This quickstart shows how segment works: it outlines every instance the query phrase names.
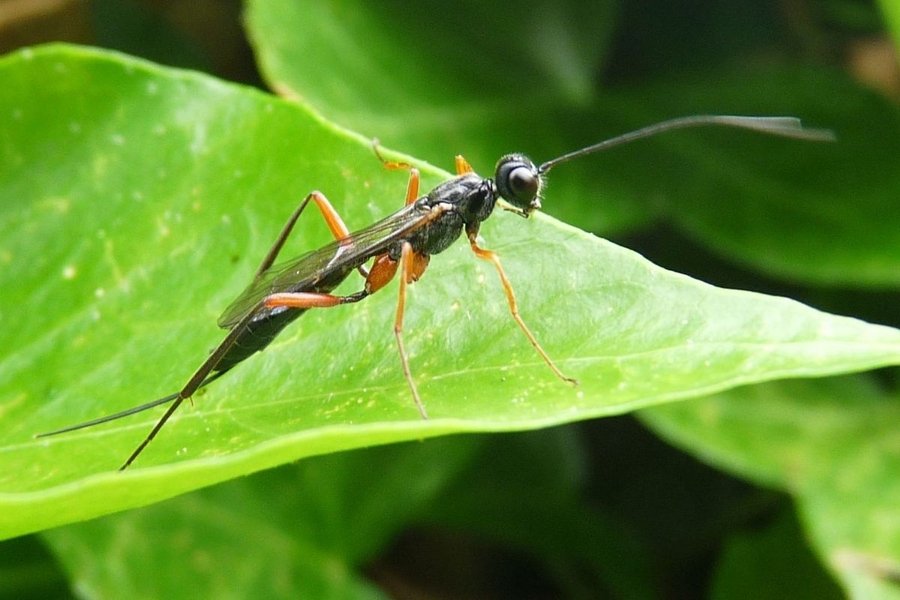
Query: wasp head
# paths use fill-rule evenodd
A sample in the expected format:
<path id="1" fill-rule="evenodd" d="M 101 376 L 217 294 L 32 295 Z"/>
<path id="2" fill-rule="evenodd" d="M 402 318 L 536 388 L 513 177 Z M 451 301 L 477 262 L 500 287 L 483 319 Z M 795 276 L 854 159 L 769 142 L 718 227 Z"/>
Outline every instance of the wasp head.
<path id="1" fill-rule="evenodd" d="M 532 212 L 541 208 L 540 193 L 542 185 L 542 177 L 534 163 L 528 158 L 521 154 L 510 154 L 503 157 L 498 161 L 495 172 L 495 185 L 500 196 L 511 205 L 511 210 L 525 217 L 529 216 Z"/>

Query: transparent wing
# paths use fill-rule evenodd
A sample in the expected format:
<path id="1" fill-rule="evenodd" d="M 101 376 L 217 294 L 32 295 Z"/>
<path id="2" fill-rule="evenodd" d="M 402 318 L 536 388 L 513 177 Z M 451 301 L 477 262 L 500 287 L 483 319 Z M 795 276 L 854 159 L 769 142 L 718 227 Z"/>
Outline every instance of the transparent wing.
<path id="1" fill-rule="evenodd" d="M 338 286 L 352 271 L 373 257 L 386 251 L 391 244 L 428 221 L 431 211 L 413 203 L 385 218 L 344 238 L 280 264 L 276 264 L 257 278 L 231 303 L 218 320 L 218 326 L 229 329 L 242 319 L 268 295 L 275 293 L 308 291 L 329 292 Z"/>

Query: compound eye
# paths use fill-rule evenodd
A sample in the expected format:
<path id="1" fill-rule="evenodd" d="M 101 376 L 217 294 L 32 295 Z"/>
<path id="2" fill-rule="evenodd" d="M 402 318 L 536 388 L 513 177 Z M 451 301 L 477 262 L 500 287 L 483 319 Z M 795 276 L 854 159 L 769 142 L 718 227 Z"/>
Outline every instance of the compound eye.
<path id="1" fill-rule="evenodd" d="M 524 166 L 515 167 L 509 174 L 508 179 L 508 188 L 519 202 L 529 203 L 537 196 L 539 184 L 538 176 L 533 173 L 530 169 Z"/>

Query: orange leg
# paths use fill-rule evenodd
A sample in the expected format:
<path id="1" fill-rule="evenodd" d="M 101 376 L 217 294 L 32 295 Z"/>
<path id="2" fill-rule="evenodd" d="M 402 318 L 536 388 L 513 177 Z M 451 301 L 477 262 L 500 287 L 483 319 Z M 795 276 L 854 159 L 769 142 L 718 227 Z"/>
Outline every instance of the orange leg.
<path id="1" fill-rule="evenodd" d="M 339 296 L 325 293 L 303 292 L 297 292 L 295 293 L 278 293 L 272 294 L 266 297 L 263 302 L 263 306 L 270 308 L 281 307 L 286 307 L 299 309 L 322 308 L 327 308 L 358 301 L 365 297 L 364 292 L 348 296 Z"/>
<path id="2" fill-rule="evenodd" d="M 561 379 L 574 385 L 578 384 L 577 380 L 568 377 L 563 374 L 540 345 L 535 337 L 519 315 L 518 307 L 512 287 L 503 269 L 499 258 L 494 252 L 478 247 L 476 239 L 477 232 L 472 231 L 467 234 L 471 248 L 478 258 L 491 261 L 497 270 L 507 298 L 512 316 L 532 345 L 555 374 Z"/>
<path id="3" fill-rule="evenodd" d="M 423 419 L 428 419 L 428 415 L 420 397 L 410 370 L 408 356 L 405 349 L 402 334 L 403 315 L 404 315 L 407 285 L 417 280 L 422 274 L 427 266 L 429 257 L 415 253 L 409 242 L 404 242 L 401 260 L 402 264 L 402 270 L 399 288 L 399 295 L 394 327 L 394 332 L 400 355 L 403 371 L 417 407 Z"/>
<path id="4" fill-rule="evenodd" d="M 375 155 L 385 168 L 389 170 L 396 170 L 409 169 L 410 173 L 405 204 L 408 205 L 413 203 L 418 197 L 420 177 L 419 171 L 409 163 L 397 161 L 390 161 L 385 159 L 381 154 L 379 150 L 379 141 L 373 138 L 372 142 Z"/>
<path id="5" fill-rule="evenodd" d="M 373 293 L 379 290 L 392 280 L 396 273 L 398 268 L 398 262 L 391 259 L 387 253 L 376 257 L 369 275 L 366 281 L 366 289 L 369 293 Z"/>
<path id="6" fill-rule="evenodd" d="M 402 268 L 400 281 L 397 311 L 395 319 L 394 330 L 404 374 L 417 407 L 423 419 L 428 419 L 427 413 L 420 397 L 410 370 L 408 358 L 402 336 L 402 324 L 405 307 L 407 285 L 418 280 L 427 268 L 430 260 L 430 256 L 416 253 L 408 242 L 404 242 L 401 258 Z M 373 293 L 383 287 L 393 278 L 397 271 L 399 264 L 388 255 L 384 254 L 376 258 L 367 281 L 366 292 Z"/>
<path id="7" fill-rule="evenodd" d="M 420 174 L 417 168 L 410 167 L 410 175 L 408 183 L 405 205 L 410 205 L 418 199 L 420 178 Z"/>
<path id="8" fill-rule="evenodd" d="M 345 296 L 314 292 L 294 292 L 276 293 L 266 296 L 260 305 L 268 308 L 285 307 L 299 309 L 322 308 L 328 308 L 350 303 L 355 303 L 376 292 L 392 280 L 398 270 L 399 262 L 391 259 L 388 254 L 383 254 L 376 257 L 372 267 L 369 271 L 364 289 L 359 292 Z"/>
<path id="9" fill-rule="evenodd" d="M 272 294 L 266 297 L 262 304 L 267 308 L 286 307 L 298 309 L 327 308 L 359 301 L 383 287 L 394 277 L 401 262 L 402 266 L 397 310 L 394 327 L 394 331 L 400 355 L 403 371 L 417 407 L 423 419 L 428 417 L 412 376 L 402 336 L 402 324 L 405 306 L 407 284 L 418 280 L 427 268 L 430 257 L 416 253 L 408 242 L 404 242 L 402 254 L 400 262 L 393 260 L 386 254 L 377 257 L 367 279 L 366 287 L 363 291 L 347 296 L 339 296 L 330 294 L 306 292 Z"/>
<path id="10" fill-rule="evenodd" d="M 412 165 L 408 163 L 400 161 L 391 161 L 384 158 L 379 150 L 380 142 L 376 137 L 372 141 L 372 147 L 377 159 L 381 162 L 386 169 L 393 170 L 411 169 Z"/>
<path id="11" fill-rule="evenodd" d="M 255 277 L 259 277 L 272 266 L 300 216 L 311 200 L 316 204 L 336 240 L 342 240 L 348 238 L 350 232 L 340 216 L 325 196 L 320 191 L 313 191 L 305 197 L 303 201 L 291 215 L 257 271 Z M 364 267 L 360 267 L 360 273 L 365 277 L 368 273 Z M 352 245 L 351 241 L 347 239 L 347 246 Z"/>
<path id="12" fill-rule="evenodd" d="M 470 164 L 466 160 L 463 156 L 457 155 L 455 158 L 455 164 L 457 175 L 462 175 L 475 172 L 474 171 Z"/>

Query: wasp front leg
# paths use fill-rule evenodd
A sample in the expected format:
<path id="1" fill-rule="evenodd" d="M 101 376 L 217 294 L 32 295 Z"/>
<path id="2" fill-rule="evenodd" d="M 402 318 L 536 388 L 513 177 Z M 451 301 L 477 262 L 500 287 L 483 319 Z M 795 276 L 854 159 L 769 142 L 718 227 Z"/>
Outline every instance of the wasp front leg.
<path id="1" fill-rule="evenodd" d="M 577 380 L 564 375 L 541 346 L 534 335 L 527 326 L 519 313 L 518 306 L 512 286 L 502 266 L 498 255 L 492 251 L 479 247 L 476 240 L 477 236 L 477 230 L 467 231 L 468 240 L 473 251 L 478 258 L 492 262 L 498 273 L 507 298 L 511 315 L 532 345 L 545 362 L 560 379 L 574 385 L 578 384 Z"/>

